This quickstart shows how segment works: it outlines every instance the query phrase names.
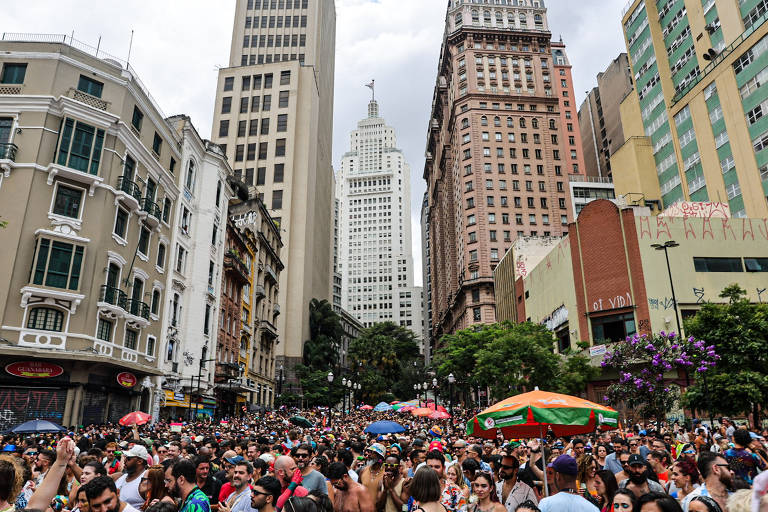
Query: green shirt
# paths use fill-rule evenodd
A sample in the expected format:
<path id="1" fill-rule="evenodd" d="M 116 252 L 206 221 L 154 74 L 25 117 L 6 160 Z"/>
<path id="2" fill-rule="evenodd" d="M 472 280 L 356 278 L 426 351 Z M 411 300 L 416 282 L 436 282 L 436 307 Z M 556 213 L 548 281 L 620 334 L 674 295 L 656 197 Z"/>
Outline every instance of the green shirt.
<path id="1" fill-rule="evenodd" d="M 197 487 L 195 487 L 186 498 L 179 511 L 180 512 L 210 512 L 210 505 L 208 497 Z"/>

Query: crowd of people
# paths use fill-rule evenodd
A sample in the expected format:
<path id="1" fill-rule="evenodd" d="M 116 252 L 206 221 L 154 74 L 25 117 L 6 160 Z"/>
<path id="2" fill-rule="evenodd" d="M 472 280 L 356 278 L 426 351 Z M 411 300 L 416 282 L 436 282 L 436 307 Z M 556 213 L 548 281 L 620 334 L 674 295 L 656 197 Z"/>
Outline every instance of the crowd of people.
<path id="1" fill-rule="evenodd" d="M 389 413 L 356 412 L 346 415 L 326 410 L 299 411 L 283 409 L 259 415 L 250 415 L 221 422 L 199 421 L 173 425 L 164 421 L 142 426 L 94 425 L 59 434 L 15 434 L 0 436 L 0 512 L 524 512 L 768 512 L 768 457 L 765 431 L 755 433 L 724 418 L 711 427 L 695 421 L 689 428 L 679 425 L 636 424 L 631 428 L 568 438 L 549 435 L 544 439 L 486 439 L 467 437 L 466 421 L 472 414 L 458 409 L 452 419 L 438 421 Z M 401 420 L 406 431 L 396 434 L 366 434 L 363 429 L 372 422 L 384 418 Z M 290 419 L 299 412 L 313 423 L 312 427 L 294 425 Z"/>

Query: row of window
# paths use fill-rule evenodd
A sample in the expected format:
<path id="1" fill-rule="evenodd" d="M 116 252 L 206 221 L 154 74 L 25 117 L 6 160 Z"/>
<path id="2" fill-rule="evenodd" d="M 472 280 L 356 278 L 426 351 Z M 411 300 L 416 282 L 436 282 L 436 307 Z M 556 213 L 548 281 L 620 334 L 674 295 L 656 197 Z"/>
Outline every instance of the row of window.
<path id="1" fill-rule="evenodd" d="M 241 90 L 244 91 L 254 90 L 267 89 L 271 89 L 273 86 L 273 73 L 268 73 L 264 74 L 246 75 L 241 77 Z M 290 85 L 291 79 L 291 70 L 283 70 L 280 74 L 279 86 Z M 233 91 L 235 81 L 235 77 L 225 77 L 223 87 L 223 91 Z"/>
<path id="2" fill-rule="evenodd" d="M 258 154 L 257 151 L 257 143 L 240 144 L 236 145 L 235 158 L 235 162 L 241 162 L 245 160 L 250 161 L 257 160 L 264 160 L 268 158 L 268 142 L 260 142 L 258 145 Z M 282 138 L 275 141 L 275 148 L 274 157 L 283 157 L 286 153 L 286 139 Z"/>
<path id="3" fill-rule="evenodd" d="M 266 55 L 258 54 L 260 55 L 253 54 L 249 55 L 243 54 L 241 57 L 241 66 L 261 64 L 265 63 L 269 64 L 273 62 L 286 62 L 299 60 L 299 62 L 303 64 L 305 59 L 305 54 L 302 53 L 298 54 L 293 53 L 289 54 L 270 54 Z"/>
<path id="4" fill-rule="evenodd" d="M 768 272 L 768 257 L 693 257 L 695 272 L 745 272 Z"/>
<path id="5" fill-rule="evenodd" d="M 249 106 L 251 112 L 267 111 L 271 111 L 271 103 L 272 95 L 264 95 L 263 97 L 257 96 L 250 97 L 246 96 L 240 98 L 239 113 L 243 114 L 249 112 Z M 222 97 L 221 114 L 227 114 L 231 113 L 232 103 L 232 96 Z M 278 103 L 278 108 L 288 108 L 290 91 L 280 91 Z"/>
<path id="6" fill-rule="evenodd" d="M 250 121 L 242 120 L 238 121 L 237 128 L 237 137 L 241 137 L 263 135 L 268 135 L 270 131 L 270 118 L 263 118 L 259 119 L 251 119 Z M 276 132 L 287 132 L 288 124 L 288 114 L 278 114 L 277 121 Z M 219 128 L 219 137 L 229 137 L 230 120 L 221 120 Z"/>
<path id="7" fill-rule="evenodd" d="M 475 197 L 470 197 L 466 199 L 466 209 L 473 209 L 475 206 Z M 494 196 L 486 196 L 486 207 L 496 207 Z M 565 198 L 559 198 L 558 201 L 559 209 L 563 210 L 567 209 Z M 531 197 L 527 197 L 527 208 L 535 208 L 535 198 Z M 547 198 L 541 197 L 540 202 L 541 208 L 545 209 L 549 209 Z M 500 207 L 508 207 L 507 196 L 500 196 Z M 521 197 L 514 197 L 514 208 L 522 208 L 521 203 Z"/>
<path id="8" fill-rule="evenodd" d="M 309 0 L 247 0 L 246 9 L 248 10 L 263 9 L 267 10 L 272 9 L 308 9 Z"/>
<path id="9" fill-rule="evenodd" d="M 302 47 L 306 46 L 306 34 L 295 34 L 291 35 L 267 35 L 253 36 L 245 35 L 243 39 L 243 48 L 259 48 Z"/>
<path id="10" fill-rule="evenodd" d="M 234 169 L 235 178 L 250 186 L 260 186 L 266 184 L 266 167 L 258 167 L 254 176 L 254 168 L 246 168 L 244 175 L 242 169 Z M 283 183 L 284 179 L 284 163 L 279 163 L 274 165 L 272 179 L 272 183 Z"/>

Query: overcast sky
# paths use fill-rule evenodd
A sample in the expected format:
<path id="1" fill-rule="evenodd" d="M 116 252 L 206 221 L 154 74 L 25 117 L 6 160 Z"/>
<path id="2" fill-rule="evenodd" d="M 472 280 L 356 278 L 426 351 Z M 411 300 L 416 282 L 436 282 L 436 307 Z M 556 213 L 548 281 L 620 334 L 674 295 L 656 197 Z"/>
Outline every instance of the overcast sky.
<path id="1" fill-rule="evenodd" d="M 3 30 L 11 32 L 74 34 L 76 38 L 96 47 L 101 35 L 101 49 L 126 59 L 132 30 L 134 35 L 131 63 L 167 115 L 188 113 L 203 137 L 210 136 L 217 66 L 227 66 L 235 0 L 146 0 L 89 2 L 73 0 L 25 0 L 4 5 Z M 334 167 L 338 167 L 341 156 L 348 148 L 348 133 L 366 113 L 370 92 L 364 85 L 374 78 L 381 114 L 396 130 L 399 144 L 411 166 L 413 240 L 416 282 L 422 283 L 419 214 L 425 185 L 422 177 L 427 127 L 444 22 L 446 0 L 336 0 L 337 20 L 334 138 Z M 549 0 L 547 4 L 550 29 L 555 39 L 563 38 L 572 65 L 578 104 L 583 100 L 585 91 L 593 87 L 596 77 L 624 48 L 619 17 L 625 0 Z"/>

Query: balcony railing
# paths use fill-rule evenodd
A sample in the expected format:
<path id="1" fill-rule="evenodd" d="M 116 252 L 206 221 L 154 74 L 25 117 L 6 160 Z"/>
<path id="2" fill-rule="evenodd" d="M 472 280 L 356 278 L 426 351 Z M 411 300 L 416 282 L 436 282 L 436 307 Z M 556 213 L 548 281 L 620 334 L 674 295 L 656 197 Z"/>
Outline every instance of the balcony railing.
<path id="1" fill-rule="evenodd" d="M 141 191 L 138 185 L 134 182 L 128 179 L 124 176 L 119 176 L 117 184 L 117 189 L 131 196 L 137 200 L 138 204 L 142 204 Z"/>
<path id="2" fill-rule="evenodd" d="M 264 286 L 260 285 L 256 285 L 254 288 L 254 298 L 257 300 L 266 296 Z"/>
<path id="3" fill-rule="evenodd" d="M 234 270 L 244 281 L 248 281 L 249 275 L 250 273 L 248 267 L 240 259 L 237 254 L 231 251 L 225 252 L 224 261 L 224 268 Z"/>
<path id="4" fill-rule="evenodd" d="M 0 160 L 4 159 L 8 160 L 15 161 L 18 148 L 15 144 L 6 142 L 0 144 Z"/>
<path id="5" fill-rule="evenodd" d="M 278 282 L 277 276 L 275 272 L 272 267 L 268 264 L 266 266 L 265 264 L 265 269 L 266 275 L 272 279 L 274 283 Z"/>
<path id="6" fill-rule="evenodd" d="M 150 310 L 149 306 L 145 303 L 139 300 L 135 299 L 127 299 L 125 302 L 125 306 L 124 308 L 126 312 L 134 316 L 140 317 L 146 319 L 144 320 L 149 320 Z"/>
<path id="7" fill-rule="evenodd" d="M 107 285 L 102 285 L 100 291 L 99 301 L 125 309 L 127 300 L 128 300 L 127 294 L 118 288 Z"/>
<path id="8" fill-rule="evenodd" d="M 162 215 L 162 211 L 159 206 L 148 197 L 145 197 L 141 203 L 141 210 L 146 212 L 150 215 L 158 219 L 160 219 Z"/>
<path id="9" fill-rule="evenodd" d="M 109 102 L 97 97 L 74 88 L 70 88 L 69 91 L 68 96 L 75 100 L 100 110 L 106 111 L 111 102 Z"/>

